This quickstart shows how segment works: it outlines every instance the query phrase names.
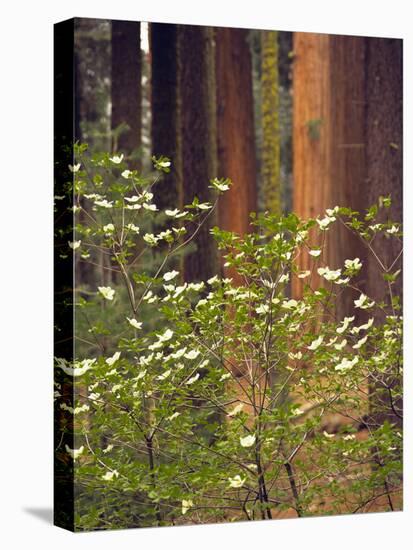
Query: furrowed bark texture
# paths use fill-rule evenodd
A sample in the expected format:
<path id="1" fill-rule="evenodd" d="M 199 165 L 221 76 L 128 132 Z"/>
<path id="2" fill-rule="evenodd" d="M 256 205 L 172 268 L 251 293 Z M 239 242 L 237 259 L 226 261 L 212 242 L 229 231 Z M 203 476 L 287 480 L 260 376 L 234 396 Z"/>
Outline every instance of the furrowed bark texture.
<path id="1" fill-rule="evenodd" d="M 402 41 L 397 39 L 370 38 L 366 40 L 366 133 L 367 139 L 366 157 L 368 184 L 367 203 L 377 202 L 379 196 L 391 195 L 392 205 L 379 221 L 384 222 L 390 219 L 399 224 L 403 222 L 402 203 L 402 185 L 403 181 L 402 158 L 403 151 L 402 70 Z M 371 385 L 371 412 L 375 421 L 381 424 L 385 420 L 402 426 L 403 399 L 394 393 L 395 380 L 389 377 L 385 381 L 389 389 L 385 391 L 372 380 Z M 375 251 L 387 269 L 393 264 L 392 272 L 402 268 L 402 259 L 400 255 L 402 244 L 396 244 L 393 238 L 391 246 L 388 240 L 382 235 L 375 239 L 373 245 Z M 370 255 L 367 267 L 366 293 L 376 301 L 382 301 L 389 292 L 389 285 L 382 277 L 378 276 L 379 268 L 374 257 Z M 402 273 L 391 286 L 392 295 L 402 297 Z M 383 313 L 375 322 L 385 321 Z M 382 411 L 384 404 L 388 412 Z"/>
<path id="2" fill-rule="evenodd" d="M 365 43 L 364 38 L 302 33 L 294 33 L 294 69 L 293 132 L 294 178 L 293 209 L 302 218 L 325 216 L 325 208 L 332 208 L 336 205 L 349 206 L 357 210 L 365 206 L 366 195 L 364 114 L 365 108 L 365 75 L 364 71 Z M 326 233 L 326 252 L 322 260 L 333 270 L 343 266 L 344 259 L 358 257 L 364 259 L 365 253 L 358 240 L 343 228 L 336 227 Z M 351 311 L 353 298 L 350 293 L 338 303 L 337 315 L 341 316 Z M 300 259 L 300 266 L 304 271 L 312 265 L 311 257 L 303 250 Z M 293 282 L 293 294 L 301 296 L 303 281 L 295 278 Z"/>
<path id="3" fill-rule="evenodd" d="M 112 53 L 111 61 L 112 71 L 111 91 L 112 109 L 111 127 L 114 131 L 122 124 L 127 125 L 127 130 L 121 132 L 117 139 L 113 140 L 113 148 L 128 155 L 138 150 L 141 145 L 141 121 L 142 117 L 141 100 L 141 73 L 142 67 L 140 43 L 140 23 L 129 21 L 112 21 L 112 35 L 111 39 Z"/>
<path id="4" fill-rule="evenodd" d="M 181 163 L 179 125 L 178 63 L 177 42 L 178 36 L 177 25 L 172 24 L 152 23 L 150 27 L 151 67 L 151 93 L 152 115 L 151 133 L 152 137 L 152 154 L 158 157 L 162 155 L 171 159 L 172 164 L 170 173 L 164 175 L 161 181 L 156 185 L 156 203 L 160 209 L 173 208 L 182 203 L 181 177 Z"/>
<path id="5" fill-rule="evenodd" d="M 388 213 L 389 218 L 398 223 L 402 223 L 402 182 L 403 178 L 402 161 L 403 116 L 402 77 L 402 41 L 397 39 L 370 38 L 366 40 L 366 129 L 367 143 L 366 156 L 368 191 L 366 199 L 369 204 L 376 202 L 379 196 L 391 195 L 392 205 Z M 379 301 L 387 291 L 387 282 L 374 276 L 378 266 L 373 262 L 369 262 L 368 289 L 374 299 Z M 382 237 L 374 241 L 374 246 L 377 253 L 387 267 L 393 263 L 400 251 L 400 247 L 390 247 L 387 238 Z M 400 275 L 392 286 L 395 294 L 402 295 L 402 278 Z M 394 271 L 401 268 L 401 258 L 394 267 Z"/>
<path id="6" fill-rule="evenodd" d="M 209 27 L 201 27 L 187 25 L 178 27 L 179 78 L 181 113 L 182 159 L 183 204 L 189 204 L 196 195 L 201 202 L 213 200 L 213 195 L 208 187 L 212 178 L 216 176 L 217 169 L 216 152 L 215 71 L 213 35 L 214 30 Z M 215 223 L 211 215 L 195 237 L 196 252 L 188 252 L 184 259 L 184 277 L 186 281 L 200 280 L 213 275 L 218 269 L 217 250 L 209 231 Z"/>
<path id="7" fill-rule="evenodd" d="M 390 210 L 384 210 L 380 222 L 390 219 L 397 223 L 402 223 L 402 41 L 396 39 L 366 38 L 294 33 L 294 211 L 303 218 L 323 215 L 325 208 L 341 205 L 360 211 L 378 202 L 380 196 L 392 195 L 392 206 Z M 359 240 L 343 229 L 327 232 L 327 249 L 321 263 L 335 269 L 342 267 L 345 258 L 361 258 L 364 264 L 364 278 L 361 282 L 366 293 L 377 302 L 390 301 L 389 292 L 402 297 L 402 276 L 390 287 L 382 276 L 382 271 L 374 255 L 364 249 Z M 380 424 L 386 419 L 401 425 L 400 413 L 402 406 L 402 400 L 390 395 L 395 381 L 389 378 L 380 383 L 370 382 L 370 406 L 371 422 Z M 375 237 L 372 247 L 386 268 L 393 266 L 392 272 L 402 267 L 401 244 L 395 244 L 383 236 Z M 339 318 L 353 313 L 353 295 L 347 293 L 338 302 L 336 313 Z M 304 250 L 299 262 L 302 269 L 309 269 L 310 259 Z M 294 295 L 300 296 L 302 289 L 301 282 L 296 279 L 292 282 Z M 376 322 L 384 321 L 384 314 L 376 313 Z"/>
<path id="8" fill-rule="evenodd" d="M 229 177 L 233 183 L 232 188 L 220 198 L 219 207 L 219 225 L 223 229 L 243 235 L 251 230 L 249 222 L 249 214 L 257 209 L 256 165 L 253 102 L 251 58 L 248 41 L 248 31 L 243 29 L 225 28 L 218 28 L 216 32 L 217 113 L 218 165 L 218 177 Z M 237 275 L 227 270 L 226 274 L 233 277 Z"/>

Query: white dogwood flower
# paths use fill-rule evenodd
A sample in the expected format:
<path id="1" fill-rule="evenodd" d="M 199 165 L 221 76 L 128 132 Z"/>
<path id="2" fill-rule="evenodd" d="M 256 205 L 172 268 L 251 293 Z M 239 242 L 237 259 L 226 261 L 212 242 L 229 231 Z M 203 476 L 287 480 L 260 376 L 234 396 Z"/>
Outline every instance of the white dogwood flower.
<path id="1" fill-rule="evenodd" d="M 156 205 L 154 204 L 150 204 L 145 202 L 145 203 L 142 204 L 143 208 L 150 211 L 157 211 L 158 209 Z"/>
<path id="2" fill-rule="evenodd" d="M 124 197 L 124 200 L 130 203 L 136 203 L 140 200 L 141 196 L 135 195 L 134 195 L 130 197 Z"/>
<path id="3" fill-rule="evenodd" d="M 111 481 L 114 479 L 112 478 L 117 478 L 119 476 L 119 472 L 117 470 L 113 470 L 111 471 L 107 471 L 103 476 L 102 474 L 102 479 L 106 481 Z"/>
<path id="4" fill-rule="evenodd" d="M 359 258 L 356 258 L 352 260 L 348 259 L 346 259 L 344 263 L 346 269 L 357 270 L 357 271 L 361 269 L 362 268 L 362 264 Z"/>
<path id="5" fill-rule="evenodd" d="M 356 308 L 365 309 L 372 308 L 375 302 L 373 301 L 369 301 L 367 296 L 363 293 L 361 293 L 358 299 L 353 301 Z"/>
<path id="6" fill-rule="evenodd" d="M 142 327 L 143 322 L 139 322 L 134 318 L 128 318 L 127 316 L 127 319 L 130 325 L 134 328 L 138 330 L 140 330 Z"/>
<path id="7" fill-rule="evenodd" d="M 269 306 L 266 304 L 262 304 L 255 309 L 255 310 L 257 314 L 265 314 L 269 312 Z"/>
<path id="8" fill-rule="evenodd" d="M 321 252 L 321 250 L 319 249 L 311 249 L 313 250 L 309 250 L 309 254 L 314 257 L 316 257 L 320 256 Z"/>
<path id="9" fill-rule="evenodd" d="M 147 233 L 143 236 L 143 240 L 149 244 L 149 245 L 154 246 L 156 245 L 158 240 L 157 237 L 154 236 L 154 234 L 148 233 Z"/>
<path id="10" fill-rule="evenodd" d="M 62 369 L 67 375 L 76 377 L 82 375 L 90 369 L 91 369 L 93 364 L 96 362 L 96 358 L 92 359 L 85 359 L 81 361 L 75 361 L 74 366 L 70 366 L 70 364 L 65 359 L 61 358 L 55 358 L 58 367 Z"/>
<path id="11" fill-rule="evenodd" d="M 162 342 L 165 342 L 171 339 L 174 333 L 173 332 L 171 329 L 166 329 L 164 333 L 162 335 L 158 335 L 158 340 Z"/>
<path id="12" fill-rule="evenodd" d="M 225 191 L 229 189 L 229 185 L 225 182 L 221 182 L 217 179 L 215 178 L 211 183 L 213 188 L 214 188 L 220 191 Z"/>
<path id="13" fill-rule="evenodd" d="M 170 375 L 172 371 L 170 370 L 172 369 L 168 369 L 162 374 L 157 376 L 156 378 L 161 381 L 167 379 Z"/>
<path id="14" fill-rule="evenodd" d="M 122 161 L 124 157 L 124 155 L 122 154 L 120 155 L 115 155 L 112 157 L 110 157 L 110 161 L 115 164 L 120 164 Z"/>
<path id="15" fill-rule="evenodd" d="M 77 240 L 79 241 L 72 241 L 74 242 L 69 241 L 68 244 L 71 249 L 75 250 L 80 247 L 81 243 L 81 240 Z"/>
<path id="16" fill-rule="evenodd" d="M 115 229 L 114 225 L 111 223 L 110 223 L 103 226 L 103 231 L 106 233 L 112 233 Z"/>
<path id="17" fill-rule="evenodd" d="M 169 281 L 173 279 L 178 275 L 179 275 L 179 271 L 173 270 L 169 272 L 168 272 L 163 275 L 163 279 L 166 281 Z"/>
<path id="18" fill-rule="evenodd" d="M 60 403 L 60 408 L 67 411 L 72 414 L 77 415 L 82 412 L 86 412 L 90 410 L 90 407 L 86 404 L 73 408 L 74 407 L 69 406 L 65 403 Z"/>
<path id="19" fill-rule="evenodd" d="M 240 442 L 241 446 L 247 448 L 253 446 L 256 440 L 256 436 L 254 435 L 248 435 L 244 437 L 242 437 L 240 438 Z"/>
<path id="20" fill-rule="evenodd" d="M 334 348 L 339 351 L 343 350 L 346 345 L 347 345 L 347 340 L 345 339 L 343 339 L 340 343 L 334 344 Z"/>
<path id="21" fill-rule="evenodd" d="M 115 352 L 115 353 L 112 357 L 108 358 L 107 358 L 105 362 L 110 366 L 112 366 L 115 362 L 119 360 L 121 353 L 121 352 L 117 351 L 119 352 Z"/>
<path id="22" fill-rule="evenodd" d="M 195 359 L 199 356 L 200 352 L 199 350 L 190 350 L 190 351 L 184 354 L 184 357 L 190 360 L 194 360 Z"/>
<path id="23" fill-rule="evenodd" d="M 242 403 L 240 403 L 234 407 L 229 413 L 228 411 L 228 416 L 233 417 L 240 413 L 242 410 L 244 406 L 244 404 Z"/>
<path id="24" fill-rule="evenodd" d="M 321 219 L 321 220 L 317 218 L 316 221 L 318 224 L 319 225 L 319 229 L 323 231 L 328 230 L 328 226 L 336 220 L 337 219 L 333 216 L 326 216 L 325 218 Z"/>
<path id="25" fill-rule="evenodd" d="M 322 335 L 317 338 L 318 339 L 313 340 L 309 346 L 306 347 L 310 350 L 316 350 L 322 343 L 324 338 L 323 335 Z"/>
<path id="26" fill-rule="evenodd" d="M 95 200 L 94 203 L 97 206 L 99 206 L 103 208 L 107 208 L 109 209 L 113 207 L 113 201 L 109 201 L 105 199 L 100 199 L 102 200 Z"/>
<path id="27" fill-rule="evenodd" d="M 241 478 L 241 476 L 239 475 L 237 475 L 232 478 L 228 478 L 229 483 L 231 488 L 239 488 L 243 486 L 246 480 L 246 478 Z"/>
<path id="28" fill-rule="evenodd" d="M 394 234 L 398 232 L 399 232 L 399 227 L 395 226 L 397 225 L 391 225 L 393 226 L 385 231 L 390 234 Z"/>
<path id="29" fill-rule="evenodd" d="M 353 329 L 351 331 L 352 333 L 357 334 L 362 330 L 367 330 L 372 326 L 374 322 L 374 318 L 370 318 L 366 323 L 358 327 L 353 327 Z"/>
<path id="30" fill-rule="evenodd" d="M 340 269 L 336 270 L 330 270 L 328 266 L 324 267 L 320 267 L 317 271 L 319 275 L 323 277 L 328 281 L 334 281 L 338 279 L 341 275 L 341 271 Z"/>
<path id="31" fill-rule="evenodd" d="M 349 325 L 353 320 L 354 322 L 354 316 L 350 317 L 346 317 L 344 318 L 340 327 L 337 327 L 336 331 L 339 335 L 340 334 L 344 333 L 347 329 Z"/>
<path id="32" fill-rule="evenodd" d="M 352 360 L 346 359 L 348 358 L 343 358 L 341 362 L 335 366 L 335 370 L 338 371 L 344 371 L 349 370 L 356 364 L 357 364 L 359 359 L 356 355 Z"/>
<path id="33" fill-rule="evenodd" d="M 185 347 L 184 347 L 171 354 L 170 357 L 174 359 L 178 359 L 182 357 L 186 352 L 187 348 Z"/>
<path id="34" fill-rule="evenodd" d="M 285 301 L 282 303 L 282 307 L 285 309 L 294 309 L 296 306 L 297 308 L 298 303 L 296 300 L 292 299 Z"/>
<path id="35" fill-rule="evenodd" d="M 359 340 L 358 341 L 355 345 L 352 346 L 354 350 L 355 349 L 360 349 L 364 344 L 367 340 L 368 336 L 367 335 L 365 336 Z"/>
<path id="36" fill-rule="evenodd" d="M 187 380 L 186 385 L 191 385 L 199 379 L 200 375 L 201 374 L 197 373 L 196 374 Z"/>
<path id="37" fill-rule="evenodd" d="M 182 514 L 185 515 L 192 506 L 193 508 L 193 501 L 189 499 L 190 500 L 183 499 L 182 502 Z"/>
<path id="38" fill-rule="evenodd" d="M 84 446 L 83 445 L 77 449 L 71 449 L 66 443 L 65 448 L 66 452 L 75 460 L 82 454 L 84 450 Z"/>
<path id="39" fill-rule="evenodd" d="M 79 162 L 78 164 L 72 165 L 69 164 L 68 166 L 70 171 L 73 173 L 74 173 L 78 172 L 81 166 L 81 165 Z"/>
<path id="40" fill-rule="evenodd" d="M 178 213 L 179 215 L 180 210 L 178 209 L 176 209 L 172 210 L 168 209 L 164 211 L 166 215 L 172 217 L 176 217 Z"/>
<path id="41" fill-rule="evenodd" d="M 299 360 L 302 359 L 302 353 L 303 352 L 299 351 L 295 353 L 291 352 L 288 355 L 289 358 L 293 360 L 295 359 Z"/>
<path id="42" fill-rule="evenodd" d="M 335 280 L 334 279 L 334 283 L 339 285 L 343 285 L 347 284 L 350 280 L 350 278 L 348 277 L 344 278 L 342 278 Z"/>
<path id="43" fill-rule="evenodd" d="M 108 286 L 109 287 L 102 286 L 100 286 L 99 285 L 98 290 L 105 299 L 109 300 L 113 300 L 115 292 L 115 290 Z"/>
<path id="44" fill-rule="evenodd" d="M 126 228 L 130 230 L 131 231 L 136 232 L 134 233 L 139 234 L 140 230 L 140 228 L 134 224 L 132 223 L 130 223 L 126 225 Z"/>

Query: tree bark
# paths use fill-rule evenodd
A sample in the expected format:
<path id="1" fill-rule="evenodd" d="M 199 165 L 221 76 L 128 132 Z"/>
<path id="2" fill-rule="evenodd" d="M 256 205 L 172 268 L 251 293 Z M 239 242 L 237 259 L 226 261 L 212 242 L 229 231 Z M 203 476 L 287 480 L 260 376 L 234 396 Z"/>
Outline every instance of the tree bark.
<path id="1" fill-rule="evenodd" d="M 391 211 L 382 211 L 380 222 L 387 221 L 387 216 L 399 225 L 402 220 L 402 40 L 375 38 L 363 38 L 295 33 L 294 41 L 294 210 L 303 217 L 322 215 L 326 207 L 332 207 L 338 204 L 360 211 L 377 202 L 380 196 L 392 195 Z M 326 254 L 322 259 L 324 265 L 334 268 L 342 267 L 345 258 L 360 257 L 365 265 L 363 287 L 367 295 L 376 301 L 389 303 L 389 286 L 382 276 L 382 272 L 373 255 L 364 251 L 357 238 L 353 238 L 343 229 L 329 231 Z M 370 420 L 378 425 L 387 419 L 400 425 L 400 416 L 391 412 L 392 405 L 401 410 L 401 399 L 383 395 L 394 382 L 387 378 L 383 384 L 370 383 Z M 401 268 L 401 246 L 394 246 L 382 235 L 374 239 L 373 248 L 386 268 L 394 263 L 394 270 Z M 337 304 L 337 317 L 354 314 L 352 294 L 346 292 Z M 402 279 L 401 275 L 391 287 L 394 295 L 402 296 Z M 307 269 L 310 264 L 308 256 L 304 252 L 300 260 L 302 269 Z M 293 280 L 293 291 L 298 297 L 302 290 L 298 280 Z M 375 315 L 377 323 L 383 322 L 385 313 L 377 309 Z"/>
<path id="2" fill-rule="evenodd" d="M 123 152 L 126 156 L 137 152 L 141 145 L 141 73 L 142 67 L 140 43 L 140 23 L 128 21 L 112 21 L 112 35 L 111 39 L 112 53 L 111 61 L 112 71 L 111 91 L 112 103 L 112 116 L 111 123 L 112 131 L 115 132 L 113 140 L 113 151 Z M 119 134 L 117 131 L 121 125 L 125 127 Z"/>
<path id="3" fill-rule="evenodd" d="M 402 224 L 402 184 L 403 180 L 402 145 L 403 132 L 402 61 L 402 41 L 396 39 L 368 38 L 366 42 L 366 149 L 368 185 L 367 194 L 369 204 L 377 202 L 379 197 L 391 195 L 392 205 L 390 209 L 382 212 L 379 222 L 385 222 L 390 219 L 398 224 Z M 401 427 L 402 421 L 403 400 L 400 396 L 400 381 L 389 376 L 383 381 L 388 387 L 387 391 L 382 385 L 372 381 L 370 386 L 371 398 L 371 413 L 375 422 L 380 424 L 387 420 Z M 389 305 L 389 285 L 380 274 L 380 269 L 374 257 L 370 255 L 368 260 L 366 290 L 367 294 L 377 302 L 385 301 Z M 373 245 L 376 254 L 387 268 L 394 264 L 393 272 L 402 268 L 402 259 L 400 255 L 402 244 L 396 244 L 395 238 L 390 241 L 382 234 L 375 238 Z M 391 286 L 392 295 L 400 297 L 402 307 L 402 294 L 403 288 L 402 273 Z M 376 322 L 384 322 L 384 312 L 377 309 Z M 382 411 L 384 403 L 387 411 Z M 396 310 L 397 315 L 403 313 Z M 398 369 L 395 364 L 394 373 Z"/>
<path id="4" fill-rule="evenodd" d="M 160 209 L 169 208 L 174 208 L 182 202 L 181 175 L 181 159 L 180 152 L 178 88 L 177 25 L 172 24 L 152 23 L 150 27 L 151 73 L 151 95 L 152 119 L 151 124 L 152 146 L 152 154 L 158 157 L 162 155 L 171 159 L 172 164 L 170 174 L 164 174 L 162 180 L 156 185 L 156 203 Z"/>
<path id="5" fill-rule="evenodd" d="M 293 128 L 294 181 L 293 210 L 302 218 L 325 216 L 325 209 L 337 206 L 348 206 L 358 210 L 366 206 L 365 143 L 364 113 L 365 109 L 365 75 L 364 70 L 365 42 L 363 38 L 305 33 L 294 33 L 294 68 Z M 326 233 L 326 251 L 322 261 L 333 269 L 341 268 L 345 259 L 358 257 L 363 260 L 365 255 L 358 239 L 343 228 L 335 227 Z M 339 317 L 349 313 L 353 306 L 351 293 L 344 293 L 336 309 Z M 300 259 L 300 267 L 305 270 L 312 264 L 311 257 L 303 250 Z M 296 296 L 301 296 L 303 281 L 295 278 L 293 282 L 293 291 Z"/>
<path id="6" fill-rule="evenodd" d="M 390 219 L 398 223 L 402 223 L 402 144 L 403 105 L 402 90 L 402 41 L 396 39 L 370 38 L 366 41 L 366 127 L 367 145 L 366 154 L 368 191 L 367 198 L 369 205 L 378 201 L 379 196 L 391 195 L 392 205 L 387 213 Z M 372 298 L 380 301 L 388 291 L 387 283 L 381 278 L 377 277 L 377 266 L 372 259 L 368 265 L 368 290 Z M 374 241 L 375 251 L 387 267 L 393 263 L 400 251 L 400 247 L 389 246 L 389 241 L 382 236 Z M 395 294 L 402 296 L 402 278 L 400 275 L 392 286 Z M 401 257 L 393 269 L 401 269 Z"/>
<path id="7" fill-rule="evenodd" d="M 249 31 L 243 29 L 227 28 L 217 28 L 216 33 L 217 114 L 218 170 L 219 177 L 229 177 L 233 183 L 232 188 L 220 198 L 219 207 L 219 224 L 222 229 L 235 232 L 241 235 L 250 232 L 249 214 L 257 210 L 257 192 L 252 78 L 251 56 L 247 40 Z M 235 276 L 231 271 L 230 275 Z"/>
<path id="8" fill-rule="evenodd" d="M 201 202 L 212 200 L 211 190 L 208 188 L 210 180 L 217 174 L 216 149 L 215 73 L 213 31 L 212 27 L 178 26 L 179 82 L 181 113 L 183 204 L 190 203 L 196 195 Z M 214 223 L 212 215 L 198 233 L 194 242 L 197 252 L 188 252 L 184 259 L 184 276 L 186 281 L 205 279 L 217 272 L 218 266 L 216 246 L 209 232 Z"/>

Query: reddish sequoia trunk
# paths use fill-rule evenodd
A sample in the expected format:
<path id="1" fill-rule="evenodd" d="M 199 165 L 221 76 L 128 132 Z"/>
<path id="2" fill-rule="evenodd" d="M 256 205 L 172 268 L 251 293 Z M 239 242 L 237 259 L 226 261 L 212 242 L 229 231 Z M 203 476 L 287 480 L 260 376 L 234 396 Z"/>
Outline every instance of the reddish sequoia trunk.
<path id="1" fill-rule="evenodd" d="M 225 194 L 220 201 L 219 214 L 220 225 L 223 229 L 234 231 L 242 235 L 250 231 L 249 218 L 249 213 L 256 210 L 257 195 L 256 188 L 256 170 L 251 58 L 247 38 L 248 31 L 242 29 L 220 28 L 216 30 L 217 113 L 218 163 L 219 177 L 228 177 L 234 182 L 231 190 Z"/>
<path id="2" fill-rule="evenodd" d="M 326 208 L 331 208 L 336 205 L 349 206 L 357 210 L 363 207 L 366 195 L 364 118 L 365 102 L 364 90 L 365 86 L 364 64 L 365 42 L 363 38 L 305 33 L 294 33 L 293 151 L 294 157 L 294 181 L 293 210 L 301 217 L 323 216 Z M 328 238 L 323 262 L 331 268 L 342 267 L 345 258 L 364 257 L 364 251 L 358 239 L 353 237 L 343 228 L 336 228 L 325 234 Z M 338 305 L 337 315 L 342 316 L 349 312 L 352 306 L 352 297 L 349 293 Z M 307 253 L 303 252 L 299 262 L 302 269 L 308 269 L 312 262 Z M 293 293 L 298 296 L 302 293 L 302 280 L 293 279 Z"/>
<path id="3" fill-rule="evenodd" d="M 296 33 L 294 38 L 294 210 L 302 217 L 322 215 L 325 208 L 339 204 L 361 210 L 377 202 L 380 196 L 392 195 L 392 205 L 390 212 L 383 212 L 382 222 L 389 218 L 400 224 L 402 219 L 402 40 L 349 37 Z M 365 264 L 365 279 L 362 283 L 366 293 L 376 301 L 389 301 L 389 288 L 373 255 L 365 252 L 357 239 L 349 238 L 349 232 L 328 233 L 329 240 L 323 263 L 333 268 L 341 267 L 344 259 L 358 256 Z M 370 421 L 380 423 L 386 419 L 400 424 L 401 419 L 392 412 L 389 395 L 376 394 L 378 387 L 375 382 L 370 385 Z M 385 266 L 395 265 L 393 270 L 401 268 L 400 245 L 390 245 L 388 239 L 380 237 L 374 240 L 373 247 Z M 351 312 L 353 296 L 349 294 L 338 303 L 337 313 L 340 317 Z M 402 293 L 401 275 L 391 290 L 396 296 Z M 293 290 L 298 297 L 302 291 L 298 281 L 294 281 Z M 303 270 L 309 266 L 309 259 L 305 254 L 300 263 Z M 395 407 L 401 409 L 401 400 L 396 400 Z M 384 318 L 377 312 L 376 323 Z M 393 380 L 384 381 L 391 387 Z M 375 412 L 379 406 L 381 410 L 379 414 Z M 388 412 L 383 411 L 388 404 Z"/>

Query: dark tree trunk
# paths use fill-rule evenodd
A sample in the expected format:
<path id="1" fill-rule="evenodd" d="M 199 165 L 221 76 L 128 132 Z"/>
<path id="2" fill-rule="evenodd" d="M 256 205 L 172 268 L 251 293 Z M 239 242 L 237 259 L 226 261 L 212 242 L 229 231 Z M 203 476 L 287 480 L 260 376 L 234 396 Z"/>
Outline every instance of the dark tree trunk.
<path id="1" fill-rule="evenodd" d="M 151 72 L 151 96 L 152 118 L 151 122 L 152 154 L 158 157 L 162 155 L 171 159 L 172 164 L 170 174 L 164 174 L 163 179 L 156 185 L 156 203 L 160 209 L 177 207 L 181 202 L 181 159 L 180 155 L 179 122 L 178 88 L 177 25 L 173 24 L 151 23 L 150 28 Z"/>
<path id="2" fill-rule="evenodd" d="M 111 89 L 112 105 L 112 118 L 111 123 L 112 131 L 119 130 L 120 125 L 124 126 L 124 131 L 115 133 L 113 144 L 114 151 L 120 151 L 127 155 L 137 151 L 141 145 L 141 71 L 142 65 L 140 43 L 140 23 L 127 21 L 112 21 L 112 36 L 111 40 L 112 52 L 112 85 Z"/>
<path id="3" fill-rule="evenodd" d="M 366 151 L 368 186 L 368 203 L 373 204 L 381 196 L 391 195 L 392 205 L 388 214 L 389 218 L 398 223 L 402 223 L 402 115 L 402 41 L 395 39 L 369 38 L 366 42 L 366 124 L 367 147 Z M 381 300 L 388 291 L 387 283 L 383 279 L 376 276 L 377 266 L 373 260 L 369 264 L 368 290 L 374 300 Z M 400 247 L 389 246 L 389 241 L 383 237 L 375 240 L 374 249 L 387 268 L 393 263 L 400 251 Z M 402 279 L 400 275 L 393 286 L 393 291 L 401 297 L 402 291 Z M 401 268 L 401 258 L 394 267 L 395 270 Z"/>
<path id="4" fill-rule="evenodd" d="M 215 78 L 213 32 L 212 27 L 178 26 L 179 46 L 179 80 L 181 115 L 183 204 L 190 203 L 195 195 L 202 201 L 208 201 L 212 199 L 211 191 L 208 187 L 212 178 L 216 176 L 216 123 L 215 100 Z M 215 274 L 218 267 L 216 246 L 209 232 L 214 222 L 210 216 L 207 221 L 198 233 L 195 240 L 196 252 L 188 253 L 184 259 L 184 276 L 187 281 L 203 279 Z"/>
<path id="5" fill-rule="evenodd" d="M 369 204 L 377 202 L 379 197 L 391 195 L 392 205 L 390 209 L 383 212 L 380 222 L 390 219 L 398 224 L 402 224 L 402 115 L 402 40 L 393 39 L 371 38 L 366 40 L 366 128 L 367 146 L 366 150 L 368 183 L 367 188 L 367 199 Z M 372 381 L 370 388 L 371 396 L 371 413 L 375 422 L 381 424 L 385 419 L 400 426 L 402 422 L 401 415 L 403 404 L 397 380 L 390 377 L 384 380 L 388 389 L 383 389 L 383 385 Z M 400 274 L 395 283 L 390 286 L 380 274 L 380 268 L 374 257 L 370 254 L 367 269 L 366 293 L 377 302 L 384 301 L 389 305 L 390 299 L 389 294 L 390 288 L 393 295 L 402 297 L 402 275 Z M 400 253 L 403 245 L 392 238 L 392 243 L 382 235 L 375 238 L 372 246 L 386 268 L 394 264 L 393 272 L 402 268 L 402 259 Z M 384 312 L 377 310 L 376 322 L 384 322 Z M 403 353 L 400 347 L 400 358 Z M 383 404 L 387 410 L 383 412 Z"/>

